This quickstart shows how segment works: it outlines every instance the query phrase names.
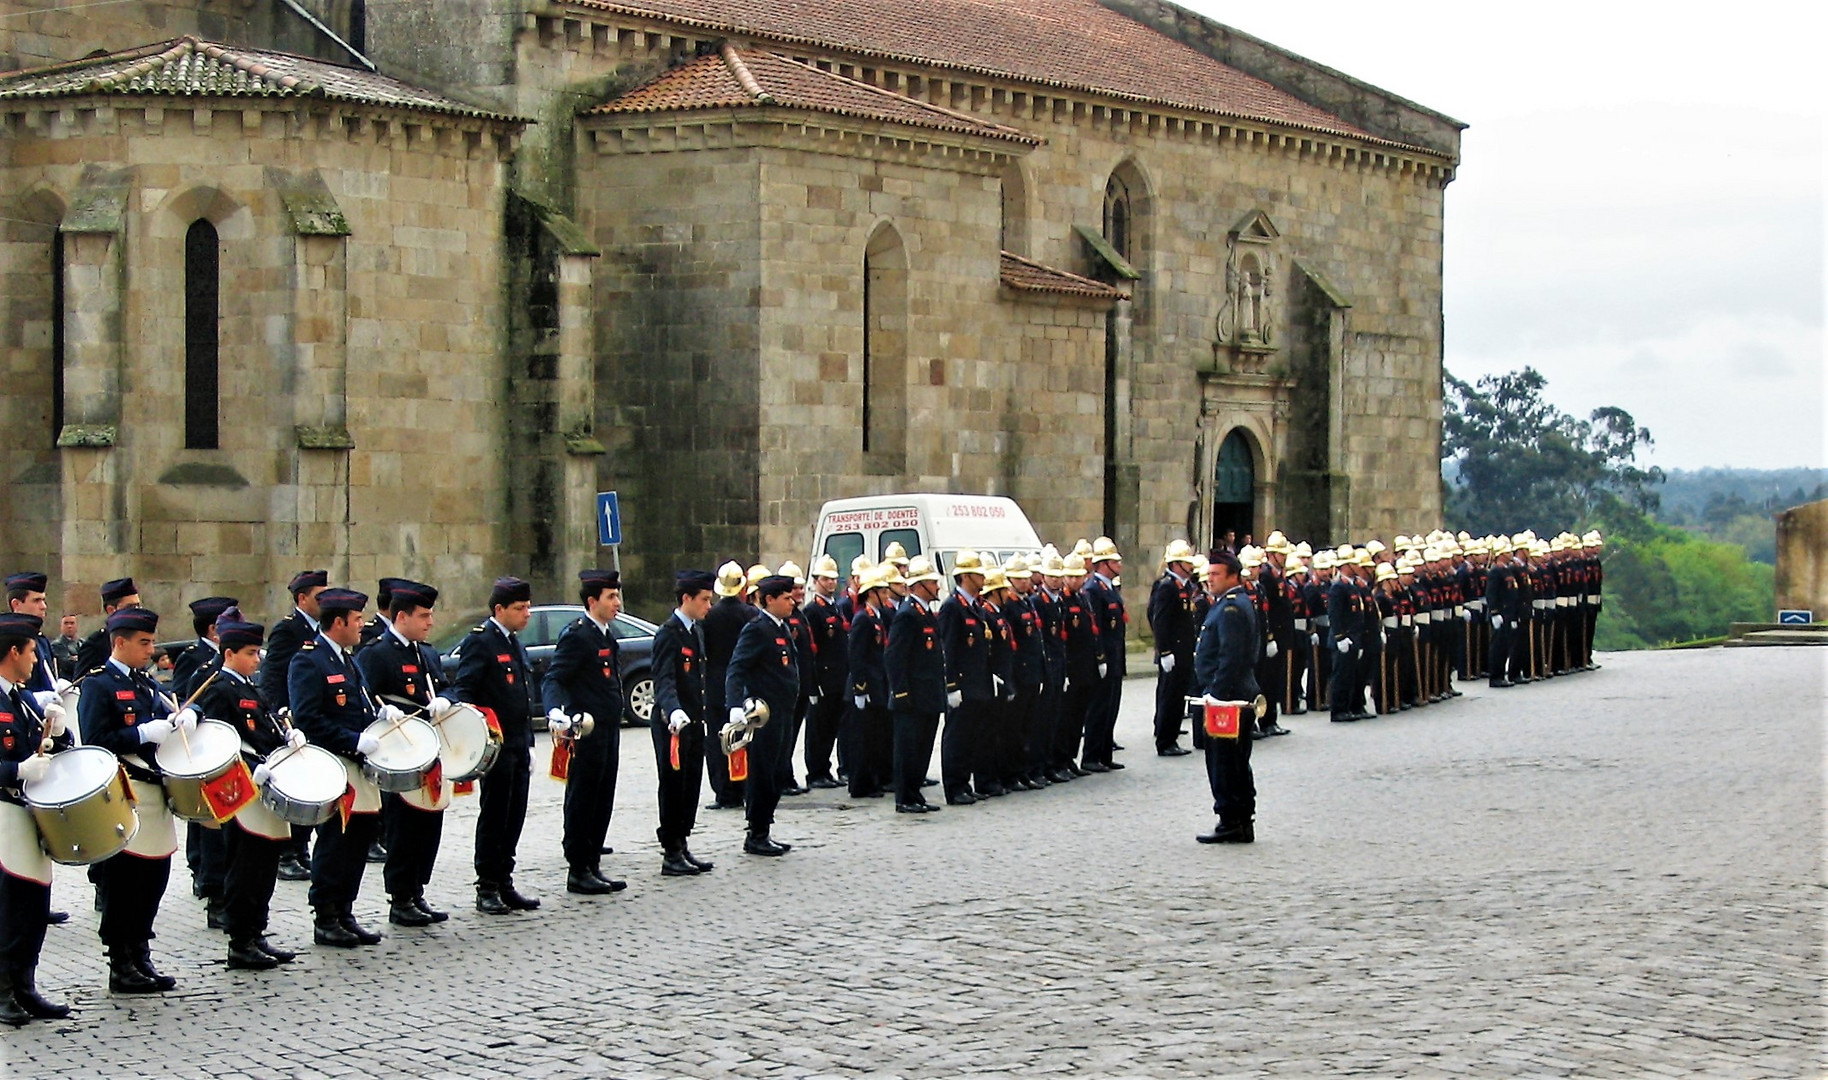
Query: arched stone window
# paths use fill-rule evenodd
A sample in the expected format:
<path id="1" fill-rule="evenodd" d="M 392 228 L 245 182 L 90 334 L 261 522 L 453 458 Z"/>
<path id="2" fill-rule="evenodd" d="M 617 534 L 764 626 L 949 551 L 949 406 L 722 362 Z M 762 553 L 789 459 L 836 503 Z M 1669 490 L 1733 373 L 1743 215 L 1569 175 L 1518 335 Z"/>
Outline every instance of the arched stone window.
<path id="1" fill-rule="evenodd" d="M 1136 256 L 1131 247 L 1132 239 L 1133 210 L 1129 187 L 1124 178 L 1118 173 L 1113 173 L 1107 183 L 1104 197 L 1102 234 L 1117 254 L 1134 265 Z"/>
<path id="2" fill-rule="evenodd" d="M 894 227 L 885 223 L 872 235 L 864 253 L 861 447 L 865 455 L 876 460 L 875 472 L 900 472 L 905 459 L 907 418 L 907 360 L 908 262 L 903 242 Z"/>
<path id="3" fill-rule="evenodd" d="M 359 53 L 366 54 L 366 7 L 365 0 L 351 0 L 348 21 L 348 44 Z"/>
<path id="4" fill-rule="evenodd" d="M 1213 542 L 1215 546 L 1224 542 L 1226 532 L 1233 533 L 1239 539 L 1254 532 L 1256 465 L 1250 439 L 1242 428 L 1234 428 L 1224 438 L 1217 453 L 1213 489 Z"/>
<path id="5" fill-rule="evenodd" d="M 1027 182 L 1019 166 L 1013 163 L 1004 170 L 1001 180 L 1001 215 L 1000 250 L 1023 256 L 1029 255 L 1029 202 Z"/>
<path id="6" fill-rule="evenodd" d="M 216 449 L 219 445 L 219 334 L 220 312 L 220 255 L 217 228 L 208 220 L 199 218 L 187 228 L 184 247 L 184 351 L 185 449 Z"/>

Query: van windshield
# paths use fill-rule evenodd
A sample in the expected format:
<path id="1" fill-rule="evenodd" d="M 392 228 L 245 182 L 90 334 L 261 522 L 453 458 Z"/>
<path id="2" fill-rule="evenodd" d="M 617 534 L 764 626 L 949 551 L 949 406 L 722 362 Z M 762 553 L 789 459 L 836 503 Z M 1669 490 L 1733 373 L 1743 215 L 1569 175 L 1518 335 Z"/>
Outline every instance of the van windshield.
<path id="1" fill-rule="evenodd" d="M 847 572 L 854 559 L 864 553 L 864 540 L 861 533 L 853 532 L 831 534 L 826 538 L 823 553 L 832 557 L 842 572 Z"/>
<path id="2" fill-rule="evenodd" d="M 878 554 L 887 550 L 892 543 L 901 543 L 906 555 L 910 559 L 923 553 L 918 529 L 903 529 L 884 530 L 878 537 Z"/>

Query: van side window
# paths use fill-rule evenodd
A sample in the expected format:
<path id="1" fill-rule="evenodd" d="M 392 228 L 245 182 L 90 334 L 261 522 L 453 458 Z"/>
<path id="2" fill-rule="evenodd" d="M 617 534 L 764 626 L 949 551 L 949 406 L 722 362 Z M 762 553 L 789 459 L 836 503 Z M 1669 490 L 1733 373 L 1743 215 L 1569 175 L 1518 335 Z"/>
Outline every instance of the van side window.
<path id="1" fill-rule="evenodd" d="M 918 529 L 895 529 L 882 532 L 878 538 L 878 552 L 886 550 L 891 543 L 900 542 L 910 559 L 923 553 Z"/>
<path id="2" fill-rule="evenodd" d="M 853 532 L 831 534 L 825 541 L 823 553 L 832 557 L 837 564 L 841 573 L 848 574 L 851 562 L 865 550 L 862 534 Z"/>

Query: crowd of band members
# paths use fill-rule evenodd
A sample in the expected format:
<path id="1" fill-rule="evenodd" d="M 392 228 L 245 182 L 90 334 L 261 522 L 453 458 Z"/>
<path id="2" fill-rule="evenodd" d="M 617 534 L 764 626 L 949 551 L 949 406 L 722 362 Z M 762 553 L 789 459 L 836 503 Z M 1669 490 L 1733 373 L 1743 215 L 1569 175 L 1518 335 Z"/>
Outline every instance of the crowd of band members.
<path id="1" fill-rule="evenodd" d="M 693 876 L 713 869 L 688 848 L 706 778 L 714 809 L 743 809 L 746 854 L 779 857 L 792 846 L 771 836 L 780 798 L 842 787 L 852 799 L 892 797 L 897 813 L 934 813 L 929 787 L 957 807 L 1125 768 L 1114 756 L 1130 625 L 1117 546 L 1103 537 L 995 564 L 968 550 L 952 557 L 947 590 L 935 563 L 890 544 L 881 563 L 854 559 L 845 582 L 830 555 L 817 558 L 809 575 L 793 564 L 678 571 L 672 611 L 655 634 L 651 742 L 657 764 L 662 876 Z M 480 780 L 473 858 L 477 910 L 506 916 L 540 907 L 513 883 L 539 724 L 569 751 L 562 839 L 569 892 L 597 896 L 627 887 L 601 870 L 619 770 L 623 691 L 613 622 L 621 607 L 619 574 L 592 569 L 578 574 L 583 614 L 564 629 L 539 686 L 518 637 L 530 618 L 531 586 L 513 577 L 492 584 L 488 616 L 463 639 L 453 673 L 429 644 L 438 590 L 403 578 L 381 579 L 375 616 L 363 622 L 369 598 L 308 570 L 289 581 L 294 610 L 268 628 L 244 617 L 234 597 L 208 597 L 189 604 L 197 640 L 174 659 L 168 696 L 149 675 L 158 620 L 129 578 L 102 586 L 106 625 L 76 649 L 82 690 L 76 726 L 84 742 L 114 751 L 132 780 L 157 785 L 156 746 L 206 716 L 233 725 L 257 784 L 274 749 L 310 742 L 345 760 L 356 799 L 322 826 L 265 836 L 233 818 L 218 829 L 190 826 L 186 854 L 211 927 L 227 931 L 230 967 L 266 970 L 295 958 L 265 936 L 276 879 L 309 880 L 316 944 L 352 948 L 380 941 L 353 913 L 368 861 L 381 859 L 392 924 L 417 928 L 449 918 L 424 896 L 443 840 L 442 813 L 462 788 L 435 777 L 427 800 L 359 788 L 360 762 L 378 747 L 370 728 L 418 715 L 435 721 L 464 702 L 482 711 L 502 739 L 499 757 Z M 1251 842 L 1255 802 L 1249 743 L 1286 732 L 1277 719 L 1322 709 L 1344 723 L 1458 697 L 1453 680 L 1486 677 L 1499 688 L 1590 668 L 1601 591 L 1600 534 L 1477 538 L 1439 533 L 1316 550 L 1274 532 L 1262 546 L 1197 554 L 1183 540 L 1169 544 L 1146 605 L 1157 675 L 1153 739 L 1159 756 L 1179 757 L 1191 699 L 1264 701 L 1246 738 L 1210 739 L 1194 721 L 1220 823 L 1202 842 Z M 75 636 L 66 621 L 61 649 L 43 634 L 45 575 L 25 572 L 6 578 L 10 611 L 0 617 L 0 799 L 21 804 L 23 784 L 44 773 L 40 742 L 57 751 L 72 743 L 57 662 Z M 151 962 L 152 926 L 168 882 L 170 851 L 124 851 L 90 867 L 113 992 L 156 993 L 176 985 Z M 45 926 L 68 917 L 49 909 L 49 885 L 0 874 L 0 1023 L 67 1015 L 34 982 Z M 752 730 L 746 779 L 734 779 L 721 737 L 725 724 L 752 724 L 759 701 L 772 719 Z M 805 785 L 796 778 L 794 746 L 802 746 Z M 925 776 L 937 742 L 941 778 Z"/>

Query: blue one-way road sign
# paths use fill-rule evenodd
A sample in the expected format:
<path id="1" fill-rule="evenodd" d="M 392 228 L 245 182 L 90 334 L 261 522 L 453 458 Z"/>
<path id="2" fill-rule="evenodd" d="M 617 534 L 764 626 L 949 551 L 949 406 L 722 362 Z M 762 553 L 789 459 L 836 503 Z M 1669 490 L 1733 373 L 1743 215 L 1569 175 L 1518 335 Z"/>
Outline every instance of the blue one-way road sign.
<path id="1" fill-rule="evenodd" d="M 614 546 L 622 543 L 622 528 L 620 519 L 618 497 L 616 491 L 597 493 L 597 520 L 599 531 L 599 544 L 605 546 Z"/>

